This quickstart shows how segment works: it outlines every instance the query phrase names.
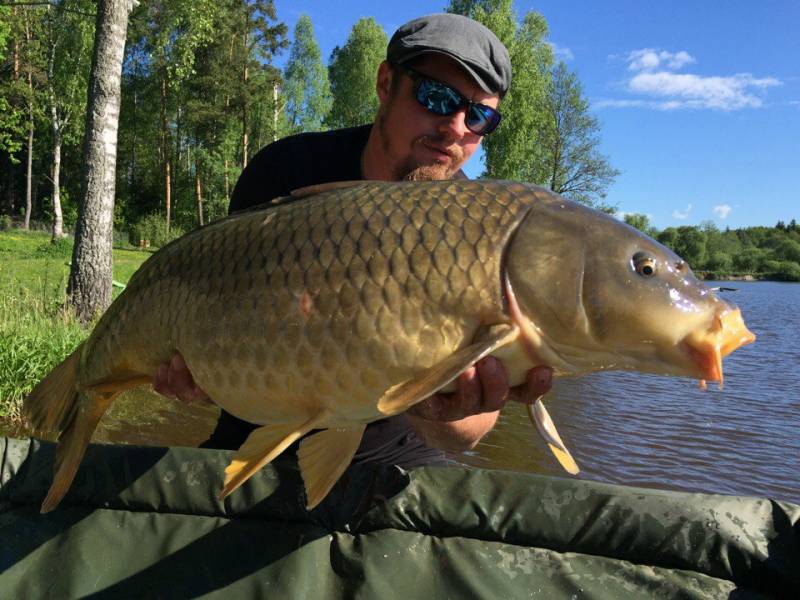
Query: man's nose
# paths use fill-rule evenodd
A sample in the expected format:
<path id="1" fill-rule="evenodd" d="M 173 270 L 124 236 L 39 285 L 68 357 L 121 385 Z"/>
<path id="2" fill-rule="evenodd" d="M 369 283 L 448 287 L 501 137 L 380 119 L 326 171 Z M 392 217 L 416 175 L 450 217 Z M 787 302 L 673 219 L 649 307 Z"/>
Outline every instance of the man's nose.
<path id="1" fill-rule="evenodd" d="M 466 112 L 466 108 L 462 108 L 450 115 L 441 117 L 438 126 L 440 133 L 445 134 L 456 139 L 462 139 L 469 131 L 465 124 Z"/>

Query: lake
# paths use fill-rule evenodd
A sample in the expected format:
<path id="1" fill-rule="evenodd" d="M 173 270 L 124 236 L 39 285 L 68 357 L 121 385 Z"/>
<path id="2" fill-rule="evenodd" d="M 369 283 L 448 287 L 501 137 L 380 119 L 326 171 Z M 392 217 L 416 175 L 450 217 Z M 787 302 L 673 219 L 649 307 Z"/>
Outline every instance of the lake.
<path id="1" fill-rule="evenodd" d="M 699 389 L 697 380 L 622 372 L 611 372 L 558 379 L 544 402 L 563 440 L 581 468 L 580 478 L 623 484 L 681 490 L 764 496 L 800 503 L 800 284 L 769 282 L 708 282 L 709 286 L 724 285 L 738 290 L 719 294 L 740 307 L 748 328 L 757 336 L 757 341 L 736 351 L 724 360 L 724 390 L 711 383 L 706 391 Z M 472 465 L 566 476 L 529 421 L 522 405 L 507 406 L 497 426 L 464 461 Z"/>

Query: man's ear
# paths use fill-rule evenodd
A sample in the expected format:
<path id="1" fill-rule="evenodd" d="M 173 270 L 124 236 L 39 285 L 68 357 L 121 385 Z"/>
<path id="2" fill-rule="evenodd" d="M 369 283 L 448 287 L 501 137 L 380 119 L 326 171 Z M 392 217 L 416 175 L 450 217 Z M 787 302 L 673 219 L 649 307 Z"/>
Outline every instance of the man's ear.
<path id="1" fill-rule="evenodd" d="M 376 82 L 376 91 L 380 104 L 383 105 L 389 97 L 390 93 L 392 77 L 396 74 L 390 65 L 385 59 L 379 66 Z"/>

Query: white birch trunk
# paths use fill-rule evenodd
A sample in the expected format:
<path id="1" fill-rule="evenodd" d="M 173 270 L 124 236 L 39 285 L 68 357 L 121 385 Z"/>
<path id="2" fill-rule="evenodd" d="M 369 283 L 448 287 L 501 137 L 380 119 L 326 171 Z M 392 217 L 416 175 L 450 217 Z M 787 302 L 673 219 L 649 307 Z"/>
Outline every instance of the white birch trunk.
<path id="1" fill-rule="evenodd" d="M 71 305 L 82 322 L 87 323 L 98 313 L 104 311 L 112 301 L 112 267 L 113 223 L 117 138 L 120 103 L 120 88 L 122 64 L 129 14 L 135 4 L 135 0 L 99 0 L 98 5 L 86 124 L 86 142 L 84 150 L 85 169 L 68 290 Z"/>

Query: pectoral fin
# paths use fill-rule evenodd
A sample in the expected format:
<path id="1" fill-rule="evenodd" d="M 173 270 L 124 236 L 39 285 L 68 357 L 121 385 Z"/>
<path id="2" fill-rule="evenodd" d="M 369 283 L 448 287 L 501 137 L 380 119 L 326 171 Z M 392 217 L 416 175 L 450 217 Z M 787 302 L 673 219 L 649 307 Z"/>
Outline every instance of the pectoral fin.
<path id="1" fill-rule="evenodd" d="M 498 348 L 515 340 L 519 332 L 517 326 L 502 324 L 491 328 L 487 336 L 471 345 L 461 349 L 444 360 L 428 369 L 417 377 L 394 386 L 387 391 L 379 401 L 377 406 L 380 412 L 387 416 L 395 415 L 406 410 L 418 402 L 430 396 L 448 384 L 469 367 Z"/>
<path id="2" fill-rule="evenodd" d="M 360 444 L 366 425 L 359 425 L 351 429 L 332 428 L 315 434 L 303 440 L 298 451 L 298 460 L 302 476 L 305 484 L 307 501 L 307 507 L 310 511 L 321 502 L 348 466 Z"/>
<path id="3" fill-rule="evenodd" d="M 282 453 L 288 446 L 313 429 L 326 417 L 327 413 L 322 413 L 303 423 L 279 424 L 262 426 L 251 433 L 243 445 L 239 449 L 226 469 L 224 486 L 219 499 L 223 499 L 239 487 L 257 471 Z"/>
<path id="4" fill-rule="evenodd" d="M 541 398 L 539 398 L 532 404 L 528 404 L 527 409 L 530 420 L 535 426 L 548 445 L 548 446 L 563 468 L 569 473 L 576 476 L 580 471 L 577 464 L 563 443 L 557 431 L 553 422 L 544 406 Z"/>

